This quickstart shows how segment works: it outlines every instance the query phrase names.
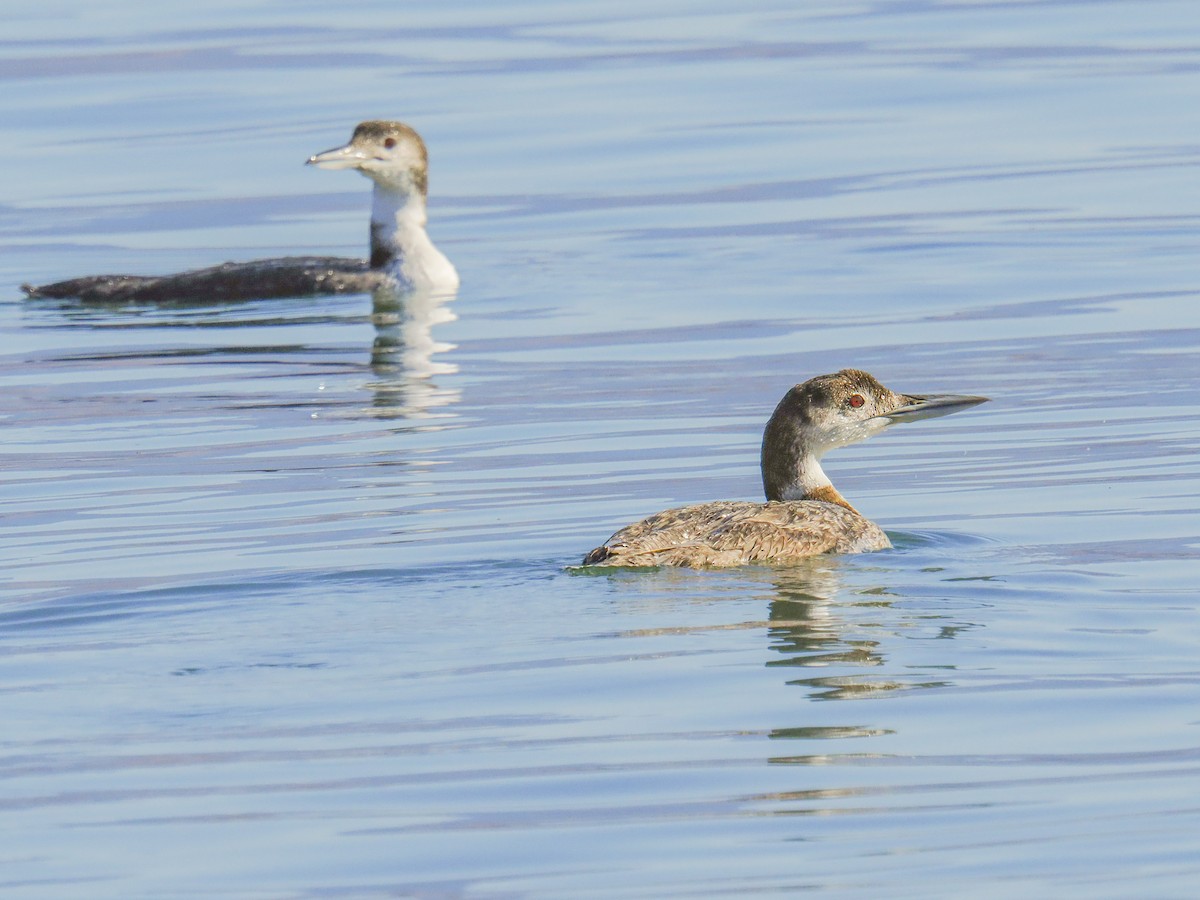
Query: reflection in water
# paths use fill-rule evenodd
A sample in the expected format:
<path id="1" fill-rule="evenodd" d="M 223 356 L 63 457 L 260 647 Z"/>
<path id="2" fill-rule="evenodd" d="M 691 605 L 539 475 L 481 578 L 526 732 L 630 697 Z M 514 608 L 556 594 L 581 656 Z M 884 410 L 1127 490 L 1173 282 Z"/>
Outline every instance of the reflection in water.
<path id="1" fill-rule="evenodd" d="M 401 293 L 383 288 L 373 292 L 372 322 L 376 331 L 371 353 L 371 369 L 380 379 L 367 386 L 374 392 L 373 411 L 382 417 L 419 418 L 434 415 L 434 410 L 457 402 L 462 394 L 456 389 L 439 388 L 433 377 L 455 374 L 459 370 L 456 364 L 435 359 L 435 355 L 455 349 L 455 344 L 437 341 L 432 334 L 434 326 L 455 321 L 457 317 L 448 304 L 453 295 L 419 292 Z"/>
<path id="2" fill-rule="evenodd" d="M 835 616 L 832 601 L 841 590 L 840 563 L 836 558 L 816 558 L 807 566 L 772 569 L 776 597 L 770 602 L 768 634 L 771 640 L 771 649 L 785 658 L 767 660 L 767 667 L 811 669 L 845 668 L 860 669 L 885 667 L 886 659 L 879 640 L 862 637 L 847 637 L 849 626 Z M 793 679 L 786 683 L 809 688 L 814 699 L 838 700 L 868 697 L 899 690 L 943 686 L 945 681 L 909 682 L 863 674 L 831 674 Z M 891 608 L 887 592 L 872 591 L 869 606 Z"/>
<path id="3" fill-rule="evenodd" d="M 787 679 L 786 684 L 806 688 L 811 699 L 834 700 L 874 698 L 900 691 L 947 686 L 947 680 L 904 680 L 895 677 L 897 666 L 887 650 L 887 640 L 910 633 L 914 622 L 894 602 L 904 597 L 900 589 L 877 586 L 847 586 L 847 578 L 861 575 L 860 560 L 835 556 L 806 557 L 793 565 L 772 567 L 745 567 L 734 570 L 698 570 L 667 568 L 656 570 L 616 570 L 595 577 L 607 577 L 615 587 L 655 602 L 682 595 L 699 602 L 712 603 L 766 599 L 767 618 L 703 624 L 683 624 L 625 631 L 624 636 L 684 635 L 723 630 L 766 630 L 772 656 L 763 663 L 768 669 L 781 668 L 802 677 Z M 921 636 L 941 640 L 952 638 L 969 625 L 935 622 L 929 614 L 921 616 Z M 772 738 L 844 736 L 839 725 L 832 734 L 824 728 L 819 735 L 806 726 L 772 729 Z M 863 621 L 860 616 L 875 610 L 887 612 L 883 622 Z M 846 726 L 864 736 L 875 731 Z M 889 569 L 877 565 L 870 570 L 886 575 Z M 847 570 L 848 560 L 856 569 Z"/>
<path id="4" fill-rule="evenodd" d="M 368 413 L 381 418 L 422 418 L 438 414 L 433 411 L 457 402 L 462 396 L 460 390 L 438 387 L 433 378 L 455 374 L 459 370 L 455 364 L 435 359 L 436 355 L 456 349 L 454 344 L 435 340 L 432 328 L 458 319 L 449 304 L 455 297 L 454 293 L 404 292 L 385 286 L 373 290 L 371 319 L 375 332 L 370 354 L 370 370 L 377 378 L 363 386 L 373 394 Z M 29 309 L 48 310 L 78 326 L 104 327 L 121 318 L 123 326 L 165 329 L 180 326 L 195 327 L 199 325 L 238 329 L 238 335 L 256 327 L 271 328 L 292 325 L 346 321 L 329 313 L 323 315 L 291 302 L 285 308 L 263 300 L 270 315 L 262 316 L 256 301 L 232 301 L 200 297 L 190 300 L 105 302 L 55 298 L 31 298 L 24 301 Z M 296 345 L 264 342 L 257 335 L 235 344 L 185 352 L 189 355 L 218 356 L 224 354 L 262 353 L 285 356 L 296 355 Z M 121 352 L 102 354 L 105 360 L 142 358 L 146 354 Z M 151 354 L 158 359 L 171 354 L 159 347 Z M 233 313 L 244 308 L 253 309 L 253 317 Z"/>

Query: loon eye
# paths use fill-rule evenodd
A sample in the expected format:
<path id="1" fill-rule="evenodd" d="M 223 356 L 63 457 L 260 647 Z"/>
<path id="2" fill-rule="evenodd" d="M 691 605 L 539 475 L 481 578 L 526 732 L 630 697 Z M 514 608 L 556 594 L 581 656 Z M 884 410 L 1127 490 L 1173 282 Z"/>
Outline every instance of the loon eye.
<path id="1" fill-rule="evenodd" d="M 396 144 L 396 139 L 393 137 L 387 137 L 383 142 L 383 146 L 387 149 L 393 149 Z"/>
<path id="2" fill-rule="evenodd" d="M 848 405 L 855 408 L 863 407 L 865 400 L 861 394 L 855 393 L 848 398 Z"/>

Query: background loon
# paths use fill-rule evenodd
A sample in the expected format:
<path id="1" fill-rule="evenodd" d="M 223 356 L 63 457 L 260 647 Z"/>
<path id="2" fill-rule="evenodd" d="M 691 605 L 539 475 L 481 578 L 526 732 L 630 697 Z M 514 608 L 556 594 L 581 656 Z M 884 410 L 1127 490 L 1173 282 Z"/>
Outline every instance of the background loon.
<path id="1" fill-rule="evenodd" d="M 761 451 L 761 469 L 767 503 L 720 501 L 664 511 L 621 530 L 585 557 L 584 566 L 732 566 L 755 562 L 781 561 L 826 553 L 857 553 L 889 548 L 892 544 L 882 530 L 855 510 L 832 485 L 818 462 L 827 451 L 863 440 L 896 423 L 946 415 L 987 401 L 984 397 L 951 395 L 921 396 L 896 394 L 866 372 L 850 369 L 817 377 L 793 387 L 779 403 L 766 426 Z"/>
<path id="2" fill-rule="evenodd" d="M 370 121 L 358 124 L 348 145 L 311 156 L 306 163 L 323 168 L 356 169 L 374 181 L 369 260 L 337 257 L 289 257 L 220 265 L 167 276 L 106 275 L 77 278 L 42 286 L 22 285 L 29 297 L 78 298 L 87 301 L 148 301 L 261 299 L 323 294 L 369 292 L 382 288 L 452 294 L 460 284 L 456 270 L 426 235 L 427 150 L 417 131 L 400 122 Z"/>

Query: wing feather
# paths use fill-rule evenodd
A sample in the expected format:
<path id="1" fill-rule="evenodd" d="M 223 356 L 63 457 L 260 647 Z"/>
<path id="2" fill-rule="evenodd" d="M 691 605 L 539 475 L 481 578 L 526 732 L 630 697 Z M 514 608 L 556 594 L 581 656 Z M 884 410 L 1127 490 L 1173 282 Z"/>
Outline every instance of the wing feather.
<path id="1" fill-rule="evenodd" d="M 625 566 L 732 566 L 755 562 L 775 562 L 828 553 L 866 552 L 892 546 L 881 530 L 854 510 L 824 501 L 807 500 L 760 503 L 729 501 L 678 508 L 659 513 L 618 531 L 602 546 L 586 555 L 584 565 Z"/>
<path id="2" fill-rule="evenodd" d="M 78 298 L 86 302 L 155 302 L 265 299 L 346 293 L 369 292 L 386 284 L 387 276 L 383 271 L 371 269 L 365 260 L 339 257 L 287 257 L 240 263 L 229 263 L 167 276 L 106 275 L 77 278 L 38 287 L 27 285 L 22 287 L 31 298 Z"/>

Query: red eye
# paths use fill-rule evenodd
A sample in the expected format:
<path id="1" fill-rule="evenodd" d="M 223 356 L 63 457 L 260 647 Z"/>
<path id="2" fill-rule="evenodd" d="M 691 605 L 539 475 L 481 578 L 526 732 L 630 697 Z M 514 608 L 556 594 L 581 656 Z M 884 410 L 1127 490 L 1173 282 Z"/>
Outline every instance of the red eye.
<path id="1" fill-rule="evenodd" d="M 396 143 L 396 139 L 392 137 L 388 137 L 383 141 L 383 146 L 387 149 L 391 149 L 395 147 Z"/>
<path id="2" fill-rule="evenodd" d="M 852 394 L 849 399 L 848 402 L 851 407 L 857 408 L 864 405 L 865 401 L 861 394 Z"/>

